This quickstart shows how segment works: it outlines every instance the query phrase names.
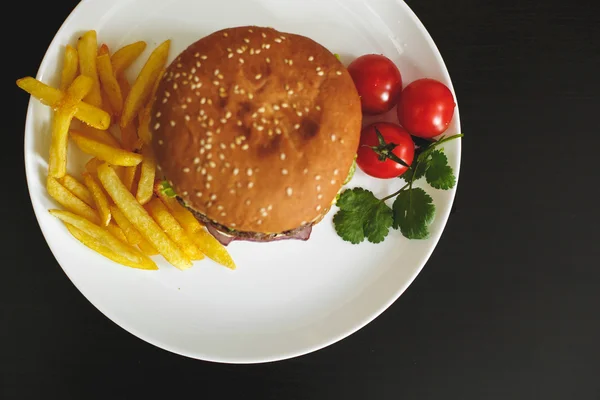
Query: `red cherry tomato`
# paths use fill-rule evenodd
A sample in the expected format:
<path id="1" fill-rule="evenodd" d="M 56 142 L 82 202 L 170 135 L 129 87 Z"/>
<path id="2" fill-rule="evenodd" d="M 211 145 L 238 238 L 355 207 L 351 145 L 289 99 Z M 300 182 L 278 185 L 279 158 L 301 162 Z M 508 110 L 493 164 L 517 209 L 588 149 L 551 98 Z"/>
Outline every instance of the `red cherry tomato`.
<path id="1" fill-rule="evenodd" d="M 408 168 L 388 157 L 382 157 L 393 152 L 392 158 L 396 157 L 400 159 L 410 166 L 413 162 L 415 149 L 413 141 L 409 133 L 399 125 L 387 122 L 378 122 L 364 128 L 361 133 L 360 145 L 357 155 L 357 165 L 366 173 L 371 176 L 384 179 L 397 177 L 403 174 Z M 379 132 L 385 143 L 383 145 L 377 132 Z M 380 158 L 384 158 L 383 162 Z"/>
<path id="2" fill-rule="evenodd" d="M 369 54 L 357 58 L 347 68 L 354 82 L 361 100 L 362 110 L 364 114 L 371 115 L 381 114 L 390 110 L 397 104 L 402 88 L 402 78 L 400 72 L 394 63 L 389 59 L 383 55 Z"/>
<path id="3" fill-rule="evenodd" d="M 405 129 L 409 131 L 412 135 L 424 138 L 431 138 L 439 135 L 447 129 L 453 117 L 454 109 L 456 105 L 452 94 L 448 87 L 439 81 L 432 79 L 420 79 L 411 83 L 402 91 L 397 109 L 397 113 L 399 121 Z"/>

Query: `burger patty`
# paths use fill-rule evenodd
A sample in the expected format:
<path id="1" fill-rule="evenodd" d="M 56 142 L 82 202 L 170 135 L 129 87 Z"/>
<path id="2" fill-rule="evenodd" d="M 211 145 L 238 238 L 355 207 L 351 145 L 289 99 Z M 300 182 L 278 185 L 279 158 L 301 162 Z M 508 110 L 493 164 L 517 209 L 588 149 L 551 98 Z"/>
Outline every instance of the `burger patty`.
<path id="1" fill-rule="evenodd" d="M 226 246 L 233 241 L 237 240 L 259 242 L 269 242 L 290 239 L 296 239 L 305 241 L 309 239 L 312 231 L 312 226 L 319 221 L 322 217 L 317 220 L 294 229 L 279 233 L 273 233 L 251 232 L 232 230 L 210 219 L 201 213 L 186 205 L 184 201 L 177 195 L 177 200 L 194 215 L 195 218 L 206 226 L 208 231 L 222 244 Z M 324 216 L 327 210 L 321 215 Z"/>

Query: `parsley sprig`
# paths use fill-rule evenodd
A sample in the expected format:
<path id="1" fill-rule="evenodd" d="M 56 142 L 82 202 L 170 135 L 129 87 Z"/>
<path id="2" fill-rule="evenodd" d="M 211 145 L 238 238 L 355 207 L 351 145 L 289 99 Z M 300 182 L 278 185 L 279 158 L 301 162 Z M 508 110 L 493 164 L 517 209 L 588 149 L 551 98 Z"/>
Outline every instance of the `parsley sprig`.
<path id="1" fill-rule="evenodd" d="M 399 229 L 404 236 L 409 239 L 426 239 L 430 236 L 429 228 L 435 217 L 435 206 L 432 199 L 424 189 L 413 187 L 414 182 L 424 177 L 427 183 L 435 189 L 447 190 L 453 188 L 456 183 L 456 178 L 440 145 L 463 136 L 463 133 L 447 137 L 443 137 L 433 142 L 415 138 L 416 145 L 415 158 L 411 166 L 401 177 L 407 182 L 401 189 L 379 200 L 371 191 L 361 188 L 348 189 L 342 192 L 337 202 L 339 210 L 334 216 L 333 220 L 336 231 L 341 238 L 354 244 L 360 243 L 366 239 L 373 243 L 381 243 L 388 234 L 390 228 Z M 385 202 L 396 197 L 391 208 Z"/>

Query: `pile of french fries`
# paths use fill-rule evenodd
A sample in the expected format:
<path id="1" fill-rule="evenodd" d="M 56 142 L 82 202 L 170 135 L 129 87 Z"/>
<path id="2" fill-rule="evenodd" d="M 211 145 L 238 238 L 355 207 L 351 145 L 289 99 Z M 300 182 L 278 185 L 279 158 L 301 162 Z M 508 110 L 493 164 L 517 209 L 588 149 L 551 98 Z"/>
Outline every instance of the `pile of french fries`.
<path id="1" fill-rule="evenodd" d="M 159 269 L 150 256 L 162 255 L 170 264 L 182 270 L 190 268 L 193 262 L 207 257 L 231 269 L 235 269 L 235 264 L 227 251 L 174 197 L 170 197 L 162 191 L 156 177 L 156 163 L 151 145 L 151 134 L 148 128 L 152 102 L 168 58 L 170 41 L 165 41 L 153 50 L 133 83 L 127 80 L 125 72 L 146 49 L 146 42 L 140 41 L 127 45 L 111 54 L 107 45 L 98 46 L 96 31 L 90 30 L 78 39 L 76 47 L 66 45 L 61 76 L 60 88 L 53 88 L 31 77 L 22 78 L 17 81 L 18 86 L 54 110 L 48 164 L 47 192 L 65 210 L 50 210 L 51 214 L 63 221 L 70 233 L 84 245 L 115 262 L 130 267 L 148 270 Z M 91 157 L 79 179 L 67 173 L 67 154 L 69 137 L 78 148 Z"/>

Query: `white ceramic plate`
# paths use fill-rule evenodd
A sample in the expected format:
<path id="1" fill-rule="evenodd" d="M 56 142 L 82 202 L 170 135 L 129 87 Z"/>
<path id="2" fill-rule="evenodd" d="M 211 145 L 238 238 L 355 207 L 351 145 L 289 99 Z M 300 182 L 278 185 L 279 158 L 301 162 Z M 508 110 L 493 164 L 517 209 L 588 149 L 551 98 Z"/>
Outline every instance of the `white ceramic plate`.
<path id="1" fill-rule="evenodd" d="M 28 110 L 25 136 L 25 159 L 28 184 L 35 213 L 50 248 L 67 275 L 88 300 L 113 321 L 131 333 L 161 348 L 197 359 L 236 363 L 266 362 L 297 356 L 322 348 L 347 336 L 371 321 L 399 297 L 423 267 L 439 239 L 449 214 L 455 191 L 428 190 L 438 208 L 430 240 L 409 241 L 393 230 L 384 243 L 352 245 L 337 237 L 331 221 L 335 208 L 314 230 L 309 242 L 289 241 L 265 244 L 235 243 L 228 247 L 239 267 L 235 272 L 204 260 L 184 273 L 161 261 L 157 272 L 145 272 L 119 266 L 86 248 L 69 235 L 62 223 L 48 214 L 47 210 L 58 206 L 47 196 L 44 185 L 47 167 L 51 114 L 48 108 L 32 99 Z M 198 38 L 224 27 L 253 24 L 266 26 L 311 37 L 342 57 L 347 65 L 354 57 L 367 53 L 382 53 L 396 62 L 402 73 L 405 84 L 421 77 L 436 78 L 452 87 L 445 65 L 432 39 L 408 6 L 399 0 L 230 0 L 208 1 L 186 0 L 84 0 L 72 13 L 57 33 L 42 62 L 37 78 L 52 85 L 57 85 L 64 45 L 74 43 L 79 34 L 89 29 L 97 29 L 99 40 L 114 49 L 139 39 L 149 43 L 142 61 L 157 44 L 168 38 L 172 39 L 171 59 Z M 376 181 L 358 171 L 350 185 L 370 188 L 379 198 L 397 189 L 403 183 L 398 180 Z M 449 160 L 457 174 L 460 162 L 460 141 L 455 141 L 445 146 Z M 70 172 L 81 171 L 82 155 L 70 146 Z M 458 133 L 459 129 L 458 111 L 447 133 Z M 132 80 L 141 66 L 139 61 L 130 70 Z"/>

